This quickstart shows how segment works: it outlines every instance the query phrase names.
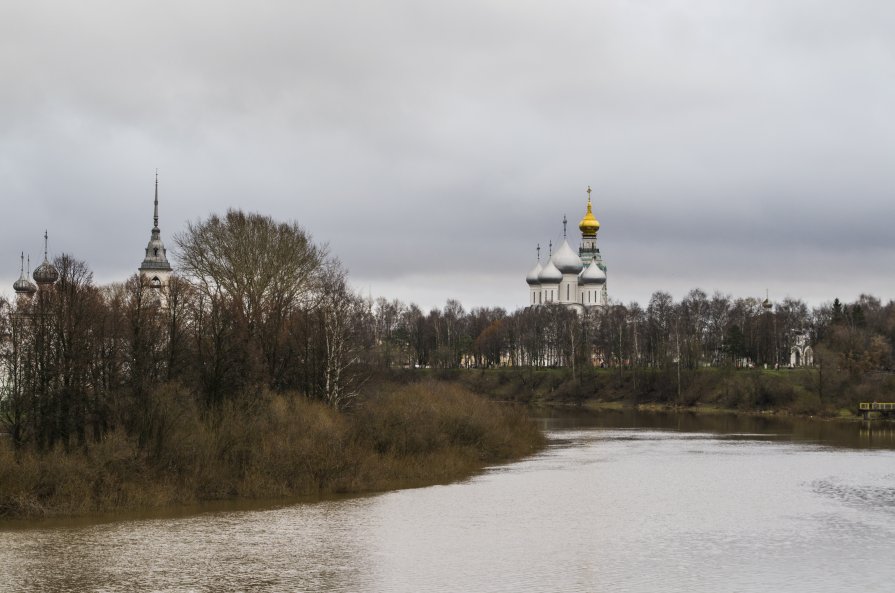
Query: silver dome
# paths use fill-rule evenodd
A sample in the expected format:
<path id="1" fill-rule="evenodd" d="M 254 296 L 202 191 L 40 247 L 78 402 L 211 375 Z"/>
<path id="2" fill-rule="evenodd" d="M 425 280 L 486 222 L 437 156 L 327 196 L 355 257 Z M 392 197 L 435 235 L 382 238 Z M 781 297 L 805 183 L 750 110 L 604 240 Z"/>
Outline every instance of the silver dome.
<path id="1" fill-rule="evenodd" d="M 30 295 L 35 293 L 37 291 L 37 287 L 26 277 L 23 272 L 20 277 L 13 285 L 14 291 L 18 294 L 26 294 Z"/>
<path id="2" fill-rule="evenodd" d="M 47 252 L 48 254 L 48 234 L 45 229 L 44 240 L 45 238 L 44 261 L 34 271 L 32 275 L 33 279 L 40 286 L 55 284 L 59 277 L 59 273 L 53 264 L 49 262 Z"/>
<path id="3" fill-rule="evenodd" d="M 35 269 L 32 276 L 35 282 L 40 286 L 53 284 L 59 279 L 59 274 L 55 266 L 46 259 L 44 259 L 43 263 Z"/>
<path id="4" fill-rule="evenodd" d="M 550 260 L 546 264 L 538 275 L 539 282 L 543 284 L 557 284 L 561 282 L 562 278 L 562 273 L 555 264 L 553 260 L 555 256 L 552 256 Z"/>
<path id="5" fill-rule="evenodd" d="M 580 258 L 570 247 L 566 239 L 552 257 L 554 263 L 560 272 L 567 274 L 577 274 L 581 272 L 583 268 L 583 264 Z"/>
<path id="6" fill-rule="evenodd" d="M 581 274 L 579 277 L 579 283 L 587 285 L 592 284 L 604 284 L 606 281 L 606 273 L 597 265 L 594 259 Z"/>
<path id="7" fill-rule="evenodd" d="M 20 276 L 18 280 L 14 282 L 13 286 L 14 290 L 17 294 L 22 294 L 33 295 L 37 290 L 36 285 L 29 280 L 25 272 L 24 263 L 24 252 L 21 256 L 22 263 Z M 30 270 L 30 256 L 29 258 L 29 272 Z"/>
<path id="8" fill-rule="evenodd" d="M 539 284 L 539 279 L 538 277 L 543 268 L 539 261 L 534 268 L 526 275 L 526 282 L 530 285 L 535 285 Z"/>

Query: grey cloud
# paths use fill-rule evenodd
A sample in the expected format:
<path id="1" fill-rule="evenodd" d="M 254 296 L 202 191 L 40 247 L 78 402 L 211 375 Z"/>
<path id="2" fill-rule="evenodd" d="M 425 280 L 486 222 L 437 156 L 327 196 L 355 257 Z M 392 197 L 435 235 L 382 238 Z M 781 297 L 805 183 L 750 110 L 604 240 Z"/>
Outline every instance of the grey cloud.
<path id="1" fill-rule="evenodd" d="M 238 2 L 104 2 L 11 5 L 0 23 L 0 165 L 5 211 L 0 282 L 11 285 L 21 248 L 38 255 L 43 227 L 50 228 L 51 248 L 85 258 L 103 282 L 133 273 L 149 234 L 153 169 L 161 169 L 162 231 L 167 241 L 187 222 L 235 206 L 299 221 L 346 263 L 360 284 L 381 285 L 403 299 L 435 299 L 439 275 L 478 305 L 505 293 L 504 307 L 524 304 L 522 276 L 532 264 L 535 243 L 559 240 L 564 212 L 575 226 L 583 211 L 586 184 L 592 184 L 613 296 L 646 301 L 653 287 L 726 285 L 742 289 L 759 282 L 798 285 L 818 299 L 849 282 L 891 298 L 895 283 L 882 278 L 895 250 L 889 237 L 895 179 L 890 163 L 895 126 L 892 118 L 895 9 L 883 2 L 676 1 L 536 2 L 267 2 L 251 6 Z M 481 293 L 461 286 L 463 276 L 494 275 Z M 829 280 L 832 262 L 846 274 Z"/>

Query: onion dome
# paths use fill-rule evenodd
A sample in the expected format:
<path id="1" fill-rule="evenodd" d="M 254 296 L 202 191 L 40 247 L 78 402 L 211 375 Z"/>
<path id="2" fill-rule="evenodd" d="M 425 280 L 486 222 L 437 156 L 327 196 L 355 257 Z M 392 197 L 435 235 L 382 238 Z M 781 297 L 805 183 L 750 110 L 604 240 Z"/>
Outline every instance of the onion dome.
<path id="1" fill-rule="evenodd" d="M 50 285 L 54 284 L 59 278 L 59 273 L 53 264 L 49 262 L 47 254 L 47 246 L 48 236 L 45 230 L 45 254 L 44 261 L 34 270 L 33 277 L 34 280 L 39 286 Z"/>
<path id="2" fill-rule="evenodd" d="M 59 274 L 55 266 L 45 259 L 43 263 L 34 270 L 33 277 L 35 282 L 40 286 L 53 284 L 59 279 Z"/>
<path id="3" fill-rule="evenodd" d="M 600 223 L 595 217 L 592 212 L 592 207 L 590 195 L 591 193 L 591 189 L 589 185 L 587 190 L 588 196 L 587 209 L 586 213 L 579 224 L 579 228 L 584 237 L 595 237 L 600 227 Z"/>
<path id="4" fill-rule="evenodd" d="M 552 256 L 544 266 L 538 275 L 538 279 L 541 284 L 557 284 L 561 282 L 562 278 L 562 273 L 554 263 L 554 256 Z"/>
<path id="5" fill-rule="evenodd" d="M 20 277 L 12 286 L 17 294 L 28 295 L 32 295 L 37 291 L 37 287 L 28 278 L 24 270 L 24 253 L 22 253 L 22 263 Z"/>
<path id="6" fill-rule="evenodd" d="M 565 239 L 564 242 L 552 257 L 553 262 L 560 272 L 568 274 L 577 274 L 581 272 L 583 268 L 583 264 L 580 258 L 571 248 Z"/>
<path id="7" fill-rule="evenodd" d="M 535 266 L 526 276 L 526 282 L 530 285 L 535 285 L 539 284 L 539 280 L 538 276 L 543 269 L 543 266 L 538 261 Z"/>
<path id="8" fill-rule="evenodd" d="M 579 283 L 584 285 L 603 284 L 606 282 L 606 273 L 597 265 L 596 260 L 592 260 L 585 270 L 581 274 L 579 278 Z"/>

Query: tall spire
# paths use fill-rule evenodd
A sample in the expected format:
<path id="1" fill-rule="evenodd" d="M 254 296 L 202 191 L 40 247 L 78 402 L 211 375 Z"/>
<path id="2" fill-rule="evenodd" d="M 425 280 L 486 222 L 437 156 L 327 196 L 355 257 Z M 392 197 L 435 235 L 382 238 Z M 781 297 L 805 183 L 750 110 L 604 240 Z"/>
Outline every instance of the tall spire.
<path id="1" fill-rule="evenodd" d="M 145 257 L 138 270 L 141 274 L 145 274 L 148 278 L 160 286 L 166 284 L 167 280 L 167 276 L 171 273 L 172 269 L 166 257 L 166 250 L 162 241 L 159 226 L 158 199 L 158 170 L 156 169 L 155 178 L 154 201 L 153 227 L 151 230 L 151 238 L 145 250 Z"/>
<path id="2" fill-rule="evenodd" d="M 156 169 L 155 176 L 155 189 L 154 212 L 154 219 L 153 230 L 157 230 L 158 228 L 158 169 Z"/>
<path id="3" fill-rule="evenodd" d="M 24 274 L 24 258 L 25 260 L 24 252 L 22 252 L 21 255 L 21 268 L 20 273 L 23 274 Z M 30 262 L 29 260 L 29 264 L 30 266 Z"/>
<path id="4" fill-rule="evenodd" d="M 549 243 L 549 254 L 552 258 L 552 240 L 550 240 Z"/>
<path id="5" fill-rule="evenodd" d="M 45 241 L 45 254 L 44 261 L 48 261 L 48 233 L 46 229 L 45 228 L 45 233 L 44 237 Z"/>
<path id="6" fill-rule="evenodd" d="M 536 250 L 537 252 L 537 260 L 539 263 L 540 259 L 540 252 L 541 250 L 540 245 L 538 242 Z"/>
<path id="7" fill-rule="evenodd" d="M 563 220 L 563 236 L 565 240 L 567 237 L 567 218 L 565 214 L 564 213 Z"/>

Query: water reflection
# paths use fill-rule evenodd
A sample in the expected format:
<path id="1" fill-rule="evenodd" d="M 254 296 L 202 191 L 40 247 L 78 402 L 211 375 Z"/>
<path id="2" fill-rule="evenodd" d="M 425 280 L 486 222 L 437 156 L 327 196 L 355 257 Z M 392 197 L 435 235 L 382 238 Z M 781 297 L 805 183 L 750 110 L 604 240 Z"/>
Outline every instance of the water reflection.
<path id="1" fill-rule="evenodd" d="M 740 415 L 729 413 L 710 413 L 648 411 L 632 409 L 614 410 L 569 409 L 546 409 L 537 416 L 544 430 L 562 430 L 583 427 L 626 429 L 655 429 L 694 433 L 703 432 L 735 438 L 763 439 L 820 444 L 838 447 L 895 449 L 895 424 L 876 420 L 871 422 L 834 420 L 825 420 L 778 416 Z"/>
<path id="2" fill-rule="evenodd" d="M 370 573 L 369 542 L 365 541 L 362 518 L 368 514 L 372 498 L 325 502 L 275 510 L 208 513 L 189 518 L 129 521 L 73 529 L 61 528 L 0 533 L 3 574 L 0 591 L 242 591 L 360 591 L 364 575 Z"/>
<path id="3" fill-rule="evenodd" d="M 551 430 L 551 446 L 540 456 L 497 468 L 462 483 L 262 510 L 213 511 L 191 516 L 134 519 L 94 525 L 49 526 L 0 531 L 0 592 L 60 591 L 73 592 L 363 591 L 371 593 L 433 591 L 797 591 L 888 590 L 895 572 L 890 562 L 895 530 L 895 452 L 879 448 L 886 436 L 861 449 L 860 426 L 826 424 L 814 427 L 782 419 L 615 413 L 554 414 L 541 420 Z"/>

